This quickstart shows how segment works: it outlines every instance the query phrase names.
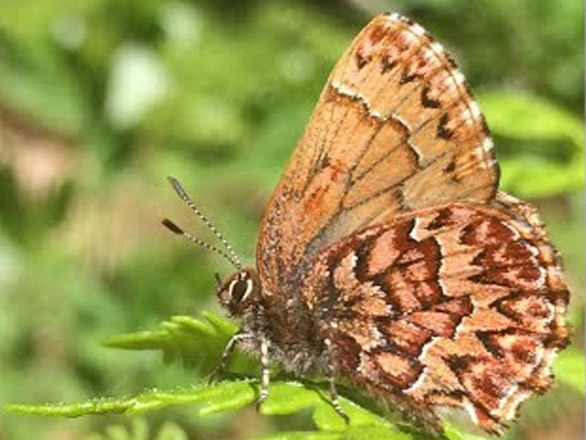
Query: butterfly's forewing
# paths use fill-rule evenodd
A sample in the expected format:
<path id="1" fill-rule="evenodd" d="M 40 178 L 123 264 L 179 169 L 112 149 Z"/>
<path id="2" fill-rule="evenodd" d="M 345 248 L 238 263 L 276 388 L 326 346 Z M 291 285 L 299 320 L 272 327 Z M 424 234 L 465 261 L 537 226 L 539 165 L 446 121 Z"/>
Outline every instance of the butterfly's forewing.
<path id="1" fill-rule="evenodd" d="M 371 227 L 350 236 L 322 251 L 305 280 L 303 294 L 323 332 L 332 342 L 336 368 L 358 385 L 403 408 L 422 416 L 446 406 L 466 409 L 475 422 L 489 432 L 498 432 L 501 426 L 516 415 L 519 405 L 532 394 L 545 392 L 552 384 L 551 365 L 557 351 L 568 343 L 568 335 L 564 315 L 569 295 L 562 277 L 558 256 L 547 240 L 543 227 L 530 206 L 500 193 L 493 206 L 471 203 L 457 203 L 401 215 L 387 224 Z"/>
<path id="2" fill-rule="evenodd" d="M 422 28 L 398 16 L 381 15 L 373 20 L 358 36 L 336 66 L 328 80 L 306 130 L 295 151 L 268 205 L 262 222 L 257 251 L 257 261 L 265 295 L 294 296 L 304 271 L 320 249 L 367 225 L 384 223 L 398 213 L 458 201 L 486 202 L 493 198 L 498 181 L 498 170 L 491 151 L 492 145 L 484 120 L 466 85 L 463 77 L 447 54 Z"/>

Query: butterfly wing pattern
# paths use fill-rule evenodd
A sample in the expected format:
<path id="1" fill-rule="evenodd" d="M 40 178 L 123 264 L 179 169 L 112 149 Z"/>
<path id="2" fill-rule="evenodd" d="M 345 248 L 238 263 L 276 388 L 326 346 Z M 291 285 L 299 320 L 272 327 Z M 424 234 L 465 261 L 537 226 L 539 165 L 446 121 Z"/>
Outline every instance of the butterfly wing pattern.
<path id="1" fill-rule="evenodd" d="M 339 61 L 328 80 L 309 123 L 267 207 L 261 226 L 257 251 L 257 264 L 264 307 L 275 346 L 305 347 L 323 351 L 324 340 L 330 344 L 332 369 L 338 374 L 437 429 L 442 408 L 463 408 L 486 432 L 497 433 L 516 416 L 520 404 L 532 394 L 544 392 L 552 386 L 551 365 L 556 353 L 569 342 L 564 316 L 568 298 L 558 256 L 531 206 L 498 191 L 499 174 L 487 125 L 463 77 L 442 47 L 421 26 L 395 14 L 378 16 L 364 28 Z M 308 358 L 310 364 L 323 357 Z"/>
<path id="2" fill-rule="evenodd" d="M 387 223 L 369 227 L 345 238 L 323 251 L 312 267 L 301 291 L 321 327 L 320 332 L 332 341 L 336 368 L 353 382 L 408 412 L 414 411 L 431 426 L 438 426 L 434 413 L 443 407 L 465 408 L 477 424 L 489 432 L 498 433 L 502 424 L 514 418 L 520 403 L 532 394 L 545 392 L 552 384 L 550 367 L 555 354 L 568 342 L 564 316 L 568 295 L 561 274 L 557 255 L 545 237 L 542 226 L 529 206 L 503 194 L 498 196 L 500 209 L 479 204 L 458 202 L 401 215 Z"/>
<path id="3" fill-rule="evenodd" d="M 326 84 L 309 123 L 267 208 L 261 227 L 256 258 L 266 294 L 289 289 L 288 295 L 295 295 L 303 275 L 319 251 L 337 240 L 370 224 L 384 223 L 398 213 L 462 200 L 487 202 L 494 197 L 498 181 L 498 168 L 492 150 L 492 143 L 483 116 L 471 96 L 464 78 L 440 44 L 436 42 L 419 26 L 402 17 L 382 15 L 374 19 L 358 36 L 336 66 Z"/>

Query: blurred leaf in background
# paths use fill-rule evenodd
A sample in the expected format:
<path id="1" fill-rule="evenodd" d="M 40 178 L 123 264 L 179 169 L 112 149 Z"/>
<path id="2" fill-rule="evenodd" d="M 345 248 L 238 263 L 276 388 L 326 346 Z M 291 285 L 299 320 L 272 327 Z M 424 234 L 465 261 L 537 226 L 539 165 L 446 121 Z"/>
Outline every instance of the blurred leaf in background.
<path id="1" fill-rule="evenodd" d="M 179 178 L 249 262 L 253 261 L 257 230 L 263 207 L 304 127 L 330 69 L 359 29 L 374 15 L 382 11 L 399 11 L 422 24 L 455 55 L 478 97 L 494 135 L 504 189 L 535 203 L 549 226 L 550 234 L 564 256 L 572 292 L 570 317 L 575 328 L 575 358 L 566 365 L 572 372 L 583 359 L 584 299 L 584 161 L 583 96 L 584 50 L 583 3 L 577 0 L 531 1 L 469 0 L 355 0 L 343 2 L 308 1 L 146 0 L 24 0 L 2 2 L 0 17 L 0 403 L 81 400 L 98 396 L 132 394 L 151 387 L 187 386 L 197 379 L 192 371 L 162 365 L 158 356 L 145 352 L 127 354 L 101 348 L 97 343 L 113 334 L 139 331 L 178 314 L 195 314 L 204 309 L 216 309 L 213 271 L 227 272 L 226 264 L 210 253 L 188 247 L 163 231 L 157 221 L 170 216 L 205 238 L 207 233 L 173 196 L 164 179 L 169 173 Z M 190 438 L 249 438 L 285 430 L 307 430 L 307 417 L 266 418 L 247 411 L 200 420 L 192 410 L 168 409 L 147 418 L 154 434 L 166 422 L 176 425 Z M 576 438 L 583 433 L 583 395 L 564 386 L 527 408 L 510 438 Z M 109 417 L 62 422 L 1 416 L 0 437 L 15 439 L 80 439 L 111 424 Z"/>

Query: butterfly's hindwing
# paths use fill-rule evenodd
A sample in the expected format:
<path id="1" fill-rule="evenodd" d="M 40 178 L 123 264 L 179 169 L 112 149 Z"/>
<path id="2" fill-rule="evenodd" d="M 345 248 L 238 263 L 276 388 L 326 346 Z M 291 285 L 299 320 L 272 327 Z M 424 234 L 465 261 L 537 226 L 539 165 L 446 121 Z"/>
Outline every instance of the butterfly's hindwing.
<path id="1" fill-rule="evenodd" d="M 322 332 L 332 341 L 339 370 L 361 387 L 403 403 L 406 408 L 430 408 L 435 411 L 444 406 L 465 408 L 482 428 L 497 433 L 502 424 L 514 417 L 520 403 L 532 394 L 546 391 L 551 385 L 551 363 L 555 353 L 569 342 L 564 319 L 568 293 L 560 277 L 559 262 L 551 246 L 544 242 L 541 226 L 512 205 L 510 196 L 505 201 L 511 208 L 511 213 L 478 204 L 457 203 L 402 215 L 388 224 L 371 227 L 350 236 L 322 252 L 307 277 L 303 292 L 316 321 L 322 323 Z"/>

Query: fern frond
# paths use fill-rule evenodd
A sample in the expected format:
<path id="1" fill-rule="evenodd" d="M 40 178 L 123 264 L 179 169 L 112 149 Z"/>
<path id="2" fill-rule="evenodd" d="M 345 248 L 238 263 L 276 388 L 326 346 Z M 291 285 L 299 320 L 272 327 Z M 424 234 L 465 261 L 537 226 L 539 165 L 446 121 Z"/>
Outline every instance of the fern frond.
<path id="1" fill-rule="evenodd" d="M 225 346 L 238 329 L 236 325 L 210 312 L 202 312 L 199 319 L 187 316 L 176 316 L 162 323 L 156 329 L 111 337 L 102 343 L 105 347 L 130 350 L 160 350 L 166 362 L 182 362 L 186 367 L 196 370 L 199 374 L 204 376 L 212 372 L 217 365 Z M 229 365 L 231 370 L 243 373 L 251 373 L 255 364 L 249 357 L 237 352 Z"/>

